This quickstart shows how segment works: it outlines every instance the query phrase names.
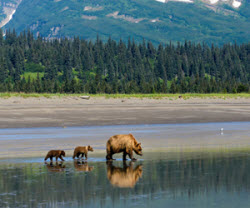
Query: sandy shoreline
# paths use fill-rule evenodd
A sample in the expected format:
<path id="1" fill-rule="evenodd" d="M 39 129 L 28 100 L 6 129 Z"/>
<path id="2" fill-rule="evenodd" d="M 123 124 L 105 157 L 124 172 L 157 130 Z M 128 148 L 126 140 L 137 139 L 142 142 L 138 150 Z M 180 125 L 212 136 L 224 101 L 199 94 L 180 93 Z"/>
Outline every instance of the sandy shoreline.
<path id="1" fill-rule="evenodd" d="M 109 137 L 118 134 L 124 134 L 133 133 L 138 142 L 142 142 L 143 152 L 150 156 L 150 152 L 156 152 L 160 153 L 169 152 L 233 152 L 237 151 L 242 152 L 246 151 L 250 154 L 250 122 L 228 122 L 224 123 L 212 123 L 190 124 L 182 124 L 142 125 L 103 126 L 81 127 L 72 127 L 62 128 L 54 127 L 48 128 L 0 129 L 0 158 L 12 158 L 39 157 L 43 158 L 50 149 L 64 149 L 67 157 L 72 157 L 75 146 L 81 146 L 90 145 L 94 148 L 94 152 L 89 155 L 100 155 L 97 157 L 105 158 L 106 144 Z M 223 127 L 223 135 L 219 130 Z M 121 154 L 116 156 L 120 158 Z"/>
<path id="2" fill-rule="evenodd" d="M 126 99 L 114 98 L 95 97 L 88 100 L 83 100 L 78 97 L 52 98 L 30 98 L 12 97 L 7 99 L 0 98 L 0 128 L 47 127 L 91 126 L 102 125 L 141 124 L 160 124 L 183 123 L 196 123 L 219 122 L 246 121 L 250 121 L 250 98 L 244 98 L 211 99 L 192 98 L 187 100 L 179 99 L 173 100 L 168 98 L 158 99 L 153 99 L 145 98 L 141 99 L 135 98 L 124 98 Z"/>
<path id="3" fill-rule="evenodd" d="M 43 157 L 49 149 L 65 149 L 68 156 L 70 156 L 75 146 L 92 144 L 96 149 L 95 154 L 100 154 L 105 157 L 105 145 L 108 138 L 113 135 L 132 133 L 142 142 L 145 152 L 157 151 L 158 152 L 194 151 L 233 150 L 250 149 L 250 99 L 245 98 L 233 99 L 208 99 L 194 98 L 186 100 L 180 99 L 173 100 L 169 99 L 151 99 L 147 98 L 141 99 L 136 98 L 124 99 L 113 98 L 107 99 L 101 97 L 88 100 L 84 100 L 77 97 L 53 98 L 30 98 L 13 97 L 6 99 L 0 98 L 0 158 Z M 151 125 L 147 131 L 142 130 L 137 133 L 135 129 L 140 127 L 132 126 L 139 124 L 180 124 L 185 122 L 188 126 L 197 123 L 198 129 L 194 131 L 192 125 L 190 128 L 182 126 L 178 129 L 174 126 L 166 131 Z M 242 123 L 243 129 L 239 130 L 241 125 L 236 124 L 238 130 L 231 131 L 222 138 L 218 134 L 222 126 L 218 126 L 215 122 L 237 122 L 240 121 L 248 121 Z M 32 129 L 31 127 L 60 127 L 56 128 Z M 44 137 L 36 139 L 35 138 L 27 139 L 31 135 L 35 137 L 40 134 Z M 203 126 L 212 126 L 209 132 Z M 203 133 L 195 134 L 202 129 Z M 79 126 L 82 128 L 70 128 L 75 126 Z M 118 125 L 129 125 L 133 125 L 123 127 Z M 77 131 L 81 131 L 78 136 Z M 231 125 L 229 123 L 222 125 Z M 21 129 L 26 127 L 30 129 Z M 153 127 L 155 129 L 152 134 Z M 28 133 L 24 131 L 32 131 Z"/>

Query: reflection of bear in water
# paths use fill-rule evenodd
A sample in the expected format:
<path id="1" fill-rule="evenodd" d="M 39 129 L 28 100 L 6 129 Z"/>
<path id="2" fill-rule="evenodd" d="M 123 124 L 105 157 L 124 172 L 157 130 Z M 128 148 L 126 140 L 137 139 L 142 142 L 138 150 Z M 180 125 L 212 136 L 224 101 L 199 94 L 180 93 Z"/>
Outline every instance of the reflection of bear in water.
<path id="1" fill-rule="evenodd" d="M 94 168 L 95 167 L 89 166 L 87 162 L 79 161 L 80 160 L 75 160 L 74 162 L 74 166 L 76 170 L 76 171 L 91 172 Z"/>
<path id="2" fill-rule="evenodd" d="M 59 163 L 57 161 L 54 165 L 53 162 L 48 163 L 46 162 L 45 162 L 47 169 L 51 172 L 63 172 L 65 169 L 65 164 L 64 166 L 63 162 Z"/>
<path id="3" fill-rule="evenodd" d="M 113 186 L 116 186 L 122 188 L 133 188 L 139 179 L 140 178 L 142 177 L 142 171 L 143 173 L 142 166 L 143 165 L 138 165 L 134 170 L 133 165 L 133 163 L 130 163 L 128 167 L 124 161 L 123 166 L 123 168 L 114 166 L 112 163 L 113 162 L 107 162 L 107 176 L 110 182 Z"/>

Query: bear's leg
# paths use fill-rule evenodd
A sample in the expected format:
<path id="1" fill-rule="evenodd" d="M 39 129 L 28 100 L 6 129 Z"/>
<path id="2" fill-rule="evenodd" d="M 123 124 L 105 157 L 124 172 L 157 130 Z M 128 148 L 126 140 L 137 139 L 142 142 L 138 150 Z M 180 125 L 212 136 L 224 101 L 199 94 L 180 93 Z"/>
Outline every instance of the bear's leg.
<path id="1" fill-rule="evenodd" d="M 106 156 L 106 160 L 110 160 L 110 158 L 111 160 L 110 155 L 107 154 Z"/>
<path id="2" fill-rule="evenodd" d="M 75 159 L 76 155 L 76 154 L 75 150 L 72 158 Z"/>
<path id="3" fill-rule="evenodd" d="M 133 150 L 129 150 L 129 156 L 132 161 L 136 161 L 135 157 L 134 159 L 133 156 Z"/>
<path id="4" fill-rule="evenodd" d="M 115 160 L 117 159 L 113 159 L 113 152 L 111 155 L 111 160 Z"/>
<path id="5" fill-rule="evenodd" d="M 113 154 L 114 153 L 108 153 L 106 157 L 107 158 L 105 159 L 110 161 L 114 160 L 116 160 L 112 158 Z"/>
<path id="6" fill-rule="evenodd" d="M 131 151 L 130 150 L 128 154 L 130 159 L 132 160 L 133 158 L 133 152 Z"/>
<path id="7" fill-rule="evenodd" d="M 50 156 L 50 161 L 53 162 L 53 156 Z"/>
<path id="8" fill-rule="evenodd" d="M 124 161 L 128 160 L 126 158 L 127 154 L 126 149 L 123 153 L 123 161 Z"/>
<path id="9" fill-rule="evenodd" d="M 79 159 L 80 153 L 77 153 L 76 157 Z"/>
<path id="10" fill-rule="evenodd" d="M 112 158 L 110 150 L 107 149 L 107 151 L 106 160 L 110 160 L 108 161 L 112 160 Z"/>
<path id="11" fill-rule="evenodd" d="M 47 154 L 44 160 L 46 161 L 49 157 Z"/>
<path id="12" fill-rule="evenodd" d="M 56 156 L 56 163 L 58 161 L 58 157 L 60 156 Z"/>
<path id="13" fill-rule="evenodd" d="M 63 161 L 64 161 L 64 160 L 60 154 L 59 158 Z"/>

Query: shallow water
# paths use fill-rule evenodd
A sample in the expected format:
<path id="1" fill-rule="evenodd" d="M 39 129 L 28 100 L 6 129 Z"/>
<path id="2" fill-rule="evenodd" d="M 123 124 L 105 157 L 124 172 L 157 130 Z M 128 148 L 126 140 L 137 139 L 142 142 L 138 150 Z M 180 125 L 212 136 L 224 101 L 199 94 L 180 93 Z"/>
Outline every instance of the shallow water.
<path id="1" fill-rule="evenodd" d="M 99 126 L 85 127 L 75 127 L 57 128 L 53 127 L 43 128 L 30 128 L 8 129 L 0 129 L 0 158 L 21 157 L 36 156 L 36 157 L 45 155 L 48 150 L 53 149 L 63 149 L 66 151 L 66 155 L 71 156 L 73 151 L 76 146 L 82 146 L 89 145 L 93 146 L 95 151 L 105 152 L 105 148 L 106 142 L 111 135 L 132 133 L 138 141 L 142 143 L 143 152 L 150 151 L 171 149 L 178 150 L 200 148 L 233 148 L 250 147 L 250 122 L 228 122 L 226 123 L 211 123 L 189 124 L 136 125 Z M 224 128 L 223 132 L 221 132 L 221 128 Z"/>
<path id="2" fill-rule="evenodd" d="M 250 122 L 233 122 L 231 123 L 181 124 L 161 125 L 137 125 L 84 127 L 48 128 L 0 129 L 0 159 L 0 181 L 0 207 L 61 207 L 69 208 L 86 207 L 153 207 L 196 208 L 200 207 L 233 208 L 248 208 L 250 203 L 250 149 Z M 105 145 L 108 138 L 115 134 L 126 134 L 131 132 L 143 146 L 144 157 L 136 157 L 140 160 L 133 163 L 127 161 L 125 165 L 121 160 L 121 155 L 116 155 L 117 160 L 107 164 L 105 160 Z M 89 154 L 88 163 L 80 161 L 73 161 L 71 157 L 75 146 L 92 144 L 95 151 Z M 67 156 L 64 163 L 44 163 L 44 157 L 49 149 L 65 149 Z M 187 153 L 184 148 L 196 148 L 195 152 Z M 211 149 L 202 152 L 202 147 Z M 223 133 L 219 130 L 223 128 Z M 213 148 L 217 148 L 215 152 Z"/>
<path id="3" fill-rule="evenodd" d="M 233 208 L 238 207 L 242 208 L 249 207 L 250 201 L 250 152 L 238 153 L 197 153 L 146 153 L 142 159 L 132 163 L 128 160 L 125 165 L 121 160 L 115 161 L 107 164 L 103 158 L 92 155 L 87 163 L 66 158 L 67 162 L 61 163 L 45 164 L 42 162 L 43 158 L 0 160 L 0 207 L 102 207 L 133 207 L 137 206 L 144 207 L 190 207 L 194 208 L 203 207 L 222 207 Z"/>
<path id="4" fill-rule="evenodd" d="M 16 128 L 0 129 L 0 141 L 12 140 L 48 139 L 81 138 L 96 139 L 104 137 L 102 136 L 109 137 L 115 134 L 126 134 L 129 132 L 139 136 L 140 137 L 144 137 L 148 135 L 156 137 L 160 135 L 176 138 L 184 134 L 186 137 L 201 136 L 211 136 L 209 135 L 217 136 L 221 135 L 220 129 L 224 128 L 223 135 L 231 136 L 231 135 L 236 133 L 239 135 L 249 135 L 250 129 L 250 122 L 220 122 L 216 123 L 202 123 L 180 124 L 162 124 L 124 125 L 102 126 L 69 127 L 52 127 L 30 128 Z"/>

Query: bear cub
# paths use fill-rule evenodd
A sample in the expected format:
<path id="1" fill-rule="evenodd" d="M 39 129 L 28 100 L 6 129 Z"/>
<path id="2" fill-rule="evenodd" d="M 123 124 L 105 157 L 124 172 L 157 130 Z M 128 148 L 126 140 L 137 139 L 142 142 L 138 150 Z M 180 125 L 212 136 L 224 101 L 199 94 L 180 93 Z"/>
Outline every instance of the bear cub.
<path id="1" fill-rule="evenodd" d="M 65 160 L 61 157 L 64 156 L 65 158 L 66 153 L 65 155 L 65 151 L 61 150 L 50 150 L 47 154 L 44 160 L 46 161 L 49 157 L 51 162 L 53 161 L 53 157 L 56 157 L 56 161 L 57 161 L 59 157 L 63 162 Z"/>
<path id="2" fill-rule="evenodd" d="M 79 146 L 75 148 L 73 158 L 74 160 L 76 156 L 78 158 L 79 158 L 81 154 L 82 158 L 85 156 L 86 161 L 88 158 L 88 151 L 89 151 L 93 152 L 93 148 L 89 145 L 90 146 Z"/>

